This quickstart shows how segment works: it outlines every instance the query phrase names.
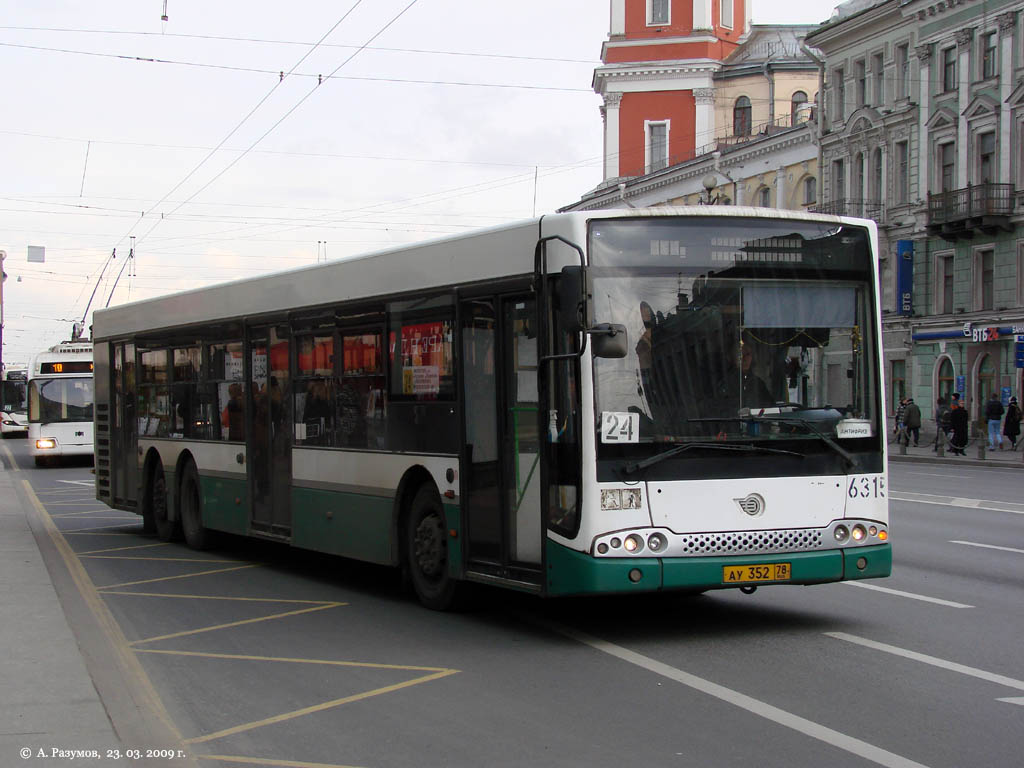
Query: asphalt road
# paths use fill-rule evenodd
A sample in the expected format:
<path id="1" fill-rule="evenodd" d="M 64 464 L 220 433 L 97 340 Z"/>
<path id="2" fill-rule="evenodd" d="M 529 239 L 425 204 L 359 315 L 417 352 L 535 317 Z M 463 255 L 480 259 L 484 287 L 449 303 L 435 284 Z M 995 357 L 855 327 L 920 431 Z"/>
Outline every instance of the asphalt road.
<path id="1" fill-rule="evenodd" d="M 889 580 L 808 587 L 763 587 L 750 597 L 731 590 L 692 597 L 542 601 L 503 592 L 482 592 L 475 611 L 440 615 L 417 606 L 393 571 L 232 538 L 202 554 L 143 535 L 139 517 L 105 508 L 94 499 L 89 465 L 35 469 L 22 440 L 3 442 L 85 572 L 84 590 L 93 590 L 116 623 L 116 630 L 79 643 L 116 642 L 139 662 L 139 685 L 152 687 L 161 709 L 199 765 L 362 766 L 781 766 L 1017 766 L 1024 740 L 1024 483 L 1017 470 L 894 463 L 890 474 L 895 572 Z"/>

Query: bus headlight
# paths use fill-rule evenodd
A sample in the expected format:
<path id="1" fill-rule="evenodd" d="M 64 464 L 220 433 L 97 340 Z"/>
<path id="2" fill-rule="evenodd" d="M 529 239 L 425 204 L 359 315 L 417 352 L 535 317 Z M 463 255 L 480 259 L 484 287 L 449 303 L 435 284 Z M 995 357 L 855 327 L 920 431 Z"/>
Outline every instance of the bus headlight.
<path id="1" fill-rule="evenodd" d="M 668 542 L 666 537 L 660 533 L 654 533 L 648 537 L 647 545 L 653 554 L 661 551 L 667 547 Z"/>
<path id="2" fill-rule="evenodd" d="M 848 539 L 850 534 L 849 530 L 846 526 L 842 525 L 837 525 L 834 530 L 834 537 L 837 542 L 842 543 Z"/>
<path id="3" fill-rule="evenodd" d="M 866 531 L 863 525 L 858 524 L 853 527 L 852 532 L 852 537 L 855 541 L 859 542 L 864 540 L 866 536 Z"/>
<path id="4" fill-rule="evenodd" d="M 37 450 L 51 450 L 56 448 L 56 441 L 51 438 L 41 438 L 37 439 L 35 445 Z"/>
<path id="5" fill-rule="evenodd" d="M 641 537 L 636 534 L 630 534 L 625 539 L 623 543 L 624 549 L 628 552 L 632 553 L 641 551 L 644 545 Z"/>

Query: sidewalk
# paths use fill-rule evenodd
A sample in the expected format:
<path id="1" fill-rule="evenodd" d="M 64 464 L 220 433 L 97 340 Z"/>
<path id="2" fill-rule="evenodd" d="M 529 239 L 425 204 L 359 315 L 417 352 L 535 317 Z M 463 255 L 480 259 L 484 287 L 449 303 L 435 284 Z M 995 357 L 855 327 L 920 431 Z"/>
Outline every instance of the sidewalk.
<path id="1" fill-rule="evenodd" d="M 99 765 L 108 750 L 122 747 L 101 701 L 60 602 L 29 522 L 30 509 L 24 504 L 19 475 L 0 464 L 0 692 L 0 766 L 36 766 Z M 52 750 L 98 751 L 101 761 L 57 753 Z"/>
<path id="2" fill-rule="evenodd" d="M 1011 450 L 1008 441 L 1004 442 L 1002 450 L 990 451 L 987 445 L 987 436 L 972 437 L 965 449 L 966 456 L 953 455 L 946 444 L 944 456 L 940 457 L 933 451 L 935 435 L 934 427 L 929 431 L 922 427 L 919 446 L 909 445 L 904 456 L 899 444 L 889 434 L 888 457 L 891 462 L 921 462 L 952 465 L 960 465 L 994 467 L 1011 470 L 1015 469 L 1024 473 L 1024 441 L 1018 439 L 1016 451 Z M 979 445 L 984 447 L 984 459 L 979 458 Z"/>

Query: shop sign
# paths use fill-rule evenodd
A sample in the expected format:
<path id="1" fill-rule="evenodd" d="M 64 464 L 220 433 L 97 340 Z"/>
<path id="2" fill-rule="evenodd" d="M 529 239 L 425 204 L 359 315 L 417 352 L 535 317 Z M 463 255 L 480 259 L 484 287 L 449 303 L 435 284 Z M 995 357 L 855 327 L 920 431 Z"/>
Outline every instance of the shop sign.
<path id="1" fill-rule="evenodd" d="M 996 341 L 1000 339 L 1000 329 L 997 327 L 973 327 L 972 323 L 964 323 L 963 330 L 964 337 L 971 339 L 974 343 Z"/>

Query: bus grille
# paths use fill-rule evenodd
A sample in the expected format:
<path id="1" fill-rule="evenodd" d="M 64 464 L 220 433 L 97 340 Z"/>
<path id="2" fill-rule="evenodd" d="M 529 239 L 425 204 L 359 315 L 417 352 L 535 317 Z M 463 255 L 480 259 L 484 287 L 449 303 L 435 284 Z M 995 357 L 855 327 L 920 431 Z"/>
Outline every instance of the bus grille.
<path id="1" fill-rule="evenodd" d="M 734 555 L 816 550 L 823 546 L 823 529 L 792 529 L 786 530 L 751 531 L 690 534 L 673 537 L 676 550 L 683 556 Z"/>

